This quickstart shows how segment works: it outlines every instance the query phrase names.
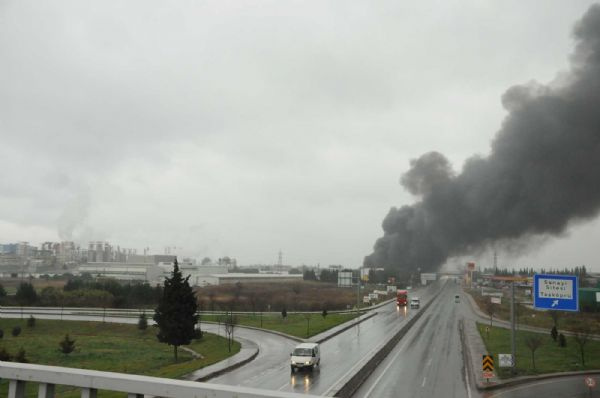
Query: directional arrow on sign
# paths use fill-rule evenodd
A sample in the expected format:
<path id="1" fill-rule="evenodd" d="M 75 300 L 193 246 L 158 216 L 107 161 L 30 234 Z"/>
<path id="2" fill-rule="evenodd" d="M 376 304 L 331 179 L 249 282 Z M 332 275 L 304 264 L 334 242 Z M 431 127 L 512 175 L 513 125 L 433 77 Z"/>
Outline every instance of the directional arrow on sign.
<path id="1" fill-rule="evenodd" d="M 558 300 L 553 300 L 551 307 L 555 307 L 558 306 L 559 302 Z"/>

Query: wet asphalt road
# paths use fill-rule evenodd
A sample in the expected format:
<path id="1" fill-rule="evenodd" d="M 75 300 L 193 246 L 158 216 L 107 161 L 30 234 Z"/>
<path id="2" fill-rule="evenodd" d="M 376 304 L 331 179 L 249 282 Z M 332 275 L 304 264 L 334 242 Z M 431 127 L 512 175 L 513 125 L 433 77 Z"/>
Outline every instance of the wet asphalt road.
<path id="1" fill-rule="evenodd" d="M 589 375 L 596 381 L 596 387 L 590 390 L 586 385 L 584 380 L 586 376 L 579 375 L 570 377 L 541 380 L 525 385 L 517 386 L 493 392 L 487 392 L 482 394 L 482 398 L 528 398 L 532 397 L 555 398 L 600 398 L 600 391 L 598 387 L 600 384 L 600 375 Z"/>
<path id="2" fill-rule="evenodd" d="M 413 326 L 355 394 L 354 397 L 425 397 L 429 398 L 474 397 L 479 396 L 471 385 L 467 385 L 458 326 L 458 321 L 464 310 L 463 303 L 454 303 L 454 296 L 462 293 L 458 285 L 450 282 L 445 285 L 436 301 Z"/>
<path id="3" fill-rule="evenodd" d="M 525 385 L 479 394 L 465 372 L 458 330 L 458 320 L 462 317 L 473 320 L 475 316 L 466 302 L 454 303 L 454 294 L 462 294 L 457 284 L 448 281 L 436 301 L 408 332 L 356 393 L 354 397 L 416 397 L 519 398 L 530 397 L 559 398 L 600 397 L 598 386 L 591 393 L 584 383 L 584 376 L 578 376 L 538 381 Z M 335 384 L 355 368 L 359 359 L 370 355 L 376 346 L 400 327 L 419 310 L 397 310 L 393 303 L 379 309 L 376 316 L 322 344 L 322 367 L 312 372 L 290 373 L 289 354 L 297 342 L 277 335 L 237 327 L 235 335 L 256 342 L 261 352 L 253 362 L 207 382 L 327 396 Z M 439 288 L 438 284 L 422 289 L 416 289 L 410 294 L 420 296 L 423 306 L 433 297 Z M 137 319 L 129 319 L 106 317 L 106 322 L 137 323 Z M 216 326 L 204 324 L 202 329 L 223 335 L 224 331 Z M 65 315 L 64 320 L 93 320 L 89 317 Z M 58 318 L 54 315 L 35 314 L 39 318 Z M 600 376 L 594 374 L 596 384 L 600 386 Z"/>
<path id="4" fill-rule="evenodd" d="M 307 393 L 317 395 L 327 395 L 336 383 L 355 368 L 357 363 L 361 358 L 371 355 L 373 349 L 396 330 L 419 310 L 413 310 L 409 309 L 398 311 L 393 302 L 379 309 L 377 315 L 360 324 L 323 343 L 321 347 L 321 366 L 312 372 L 290 372 L 289 355 L 296 342 L 291 342 L 287 349 L 283 349 L 281 345 L 260 354 L 251 364 L 210 380 L 209 382 L 290 392 Z M 439 285 L 413 291 L 412 296 L 419 295 L 423 305 L 433 297 Z M 261 335 L 254 341 L 260 341 Z"/>

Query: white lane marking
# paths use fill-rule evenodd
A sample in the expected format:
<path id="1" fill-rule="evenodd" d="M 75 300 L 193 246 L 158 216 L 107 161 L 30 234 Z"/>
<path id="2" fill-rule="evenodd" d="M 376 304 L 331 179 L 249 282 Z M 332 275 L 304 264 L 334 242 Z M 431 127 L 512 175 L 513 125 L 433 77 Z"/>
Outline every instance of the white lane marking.
<path id="1" fill-rule="evenodd" d="M 429 367 L 431 365 L 432 359 L 433 358 L 430 358 L 426 365 L 426 367 Z"/>
<path id="2" fill-rule="evenodd" d="M 362 366 L 362 363 L 359 361 L 350 369 L 342 376 L 337 380 L 342 380 L 346 379 L 348 375 L 355 371 L 356 367 Z M 367 355 L 373 356 L 380 348 L 381 350 L 381 345 L 377 346 L 376 346 L 367 353 Z M 333 385 L 327 390 L 323 393 L 320 395 L 324 396 L 328 396 L 335 387 L 335 385 Z M 401 322 L 404 323 L 405 319 Z M 397 329 L 396 332 L 398 331 Z"/>
<path id="3" fill-rule="evenodd" d="M 422 387 L 424 387 L 426 382 L 426 378 L 425 376 L 422 383 Z"/>
<path id="4" fill-rule="evenodd" d="M 289 386 L 290 384 L 289 382 L 285 384 L 279 388 L 277 389 L 280 391 L 285 388 Z"/>
<path id="5" fill-rule="evenodd" d="M 471 392 L 469 379 L 467 365 L 466 363 L 464 367 L 465 369 L 466 385 L 468 394 L 468 398 L 471 398 Z"/>

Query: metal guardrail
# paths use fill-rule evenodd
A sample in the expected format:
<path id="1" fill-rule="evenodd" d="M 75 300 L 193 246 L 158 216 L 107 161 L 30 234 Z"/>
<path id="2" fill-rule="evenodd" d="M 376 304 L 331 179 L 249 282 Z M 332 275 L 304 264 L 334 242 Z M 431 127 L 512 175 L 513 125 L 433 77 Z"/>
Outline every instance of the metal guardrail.
<path id="1" fill-rule="evenodd" d="M 55 385 L 66 385 L 81 389 L 81 398 L 96 398 L 98 390 L 104 390 L 120 392 L 128 394 L 128 398 L 142 398 L 146 395 L 170 398 L 198 398 L 202 397 L 221 398 L 298 398 L 317 397 L 312 395 L 263 390 L 244 387 L 223 385 L 161 378 L 73 368 L 6 362 L 0 362 L 0 378 L 9 381 L 8 392 L 8 398 L 25 398 L 25 384 L 31 382 L 39 384 L 38 391 L 38 397 L 45 398 L 55 398 Z"/>
<path id="2" fill-rule="evenodd" d="M 137 318 L 143 313 L 150 317 L 154 314 L 154 309 L 150 308 L 131 309 L 88 307 L 18 307 L 14 306 L 6 307 L 0 307 L 0 318 L 4 315 L 34 315 L 79 316 L 112 317 Z M 270 312 L 234 311 L 233 315 L 244 315 L 281 316 L 280 312 Z M 198 315 L 222 315 L 231 314 L 231 312 L 221 311 L 199 311 Z M 288 311 L 287 315 L 298 314 L 321 314 L 321 311 Z M 336 314 L 357 313 L 355 308 L 350 310 L 344 310 L 328 311 L 328 314 Z M 358 309 L 361 314 L 378 307 L 378 304 L 374 306 Z"/>

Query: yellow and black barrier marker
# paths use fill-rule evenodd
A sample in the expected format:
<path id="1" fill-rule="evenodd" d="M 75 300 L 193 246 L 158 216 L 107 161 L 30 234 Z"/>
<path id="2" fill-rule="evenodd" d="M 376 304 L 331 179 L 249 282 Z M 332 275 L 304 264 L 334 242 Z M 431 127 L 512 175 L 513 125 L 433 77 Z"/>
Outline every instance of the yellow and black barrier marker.
<path id="1" fill-rule="evenodd" d="M 490 355 L 483 355 L 482 365 L 483 369 L 483 371 L 487 371 L 492 372 L 494 371 L 494 361 L 492 356 Z"/>

